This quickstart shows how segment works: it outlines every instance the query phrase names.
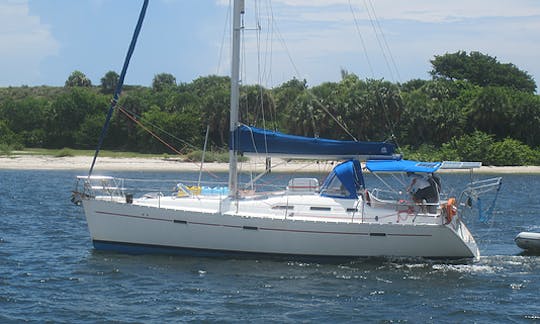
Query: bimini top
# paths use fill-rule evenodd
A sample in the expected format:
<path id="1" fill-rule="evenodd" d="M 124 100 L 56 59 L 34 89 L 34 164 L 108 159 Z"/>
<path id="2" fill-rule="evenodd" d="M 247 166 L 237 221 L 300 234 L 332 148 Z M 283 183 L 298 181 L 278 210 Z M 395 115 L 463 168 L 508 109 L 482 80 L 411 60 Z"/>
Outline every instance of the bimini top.
<path id="1" fill-rule="evenodd" d="M 408 160 L 369 160 L 366 164 L 367 169 L 372 172 L 409 172 L 432 173 L 437 171 L 441 166 L 443 162 L 427 162 Z"/>
<path id="2" fill-rule="evenodd" d="M 389 159 L 394 158 L 395 145 L 384 142 L 368 142 L 346 141 L 290 135 L 249 126 L 242 125 L 237 128 L 235 136 L 236 145 L 236 149 L 243 153 L 257 153 L 280 157 L 318 159 L 359 159 L 363 160 L 384 158 Z"/>

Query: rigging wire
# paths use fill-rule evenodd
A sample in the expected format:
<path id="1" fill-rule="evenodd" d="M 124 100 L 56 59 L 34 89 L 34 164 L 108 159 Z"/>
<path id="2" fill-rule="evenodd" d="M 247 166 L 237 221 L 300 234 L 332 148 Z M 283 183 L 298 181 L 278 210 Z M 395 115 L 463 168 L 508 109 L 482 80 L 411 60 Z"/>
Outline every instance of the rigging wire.
<path id="1" fill-rule="evenodd" d="M 140 116 L 128 110 L 121 106 L 117 106 L 118 110 L 122 113 L 129 119 L 139 126 L 153 137 L 177 154 L 182 155 L 183 153 L 164 140 L 158 135 L 147 127 L 139 120 Z M 190 146 L 196 149 L 198 148 L 189 143 L 176 137 L 151 123 L 147 123 L 169 136 L 181 142 L 186 146 Z M 198 167 L 202 170 L 202 163 L 198 163 L 193 161 L 190 161 Z M 216 178 L 218 176 L 209 171 L 206 171 L 207 173 Z"/>
<path id="2" fill-rule="evenodd" d="M 400 74 L 387 41 L 383 30 L 376 13 L 375 9 L 371 0 L 363 0 L 364 7 L 368 15 L 369 19 L 380 49 L 385 61 L 388 70 L 395 84 L 394 76 L 394 72 L 400 80 Z M 396 146 L 399 147 L 395 133 L 395 125 L 390 117 L 386 101 L 387 95 L 392 93 L 388 90 L 385 95 L 381 95 L 379 86 L 376 92 L 377 100 L 382 108 L 384 117 L 387 125 L 390 129 L 390 139 L 395 142 Z M 350 0 L 349 1 L 349 8 L 354 21 L 354 23 L 365 53 L 366 59 L 373 77 L 375 79 L 374 73 L 372 68 L 364 41 L 359 27 L 359 23 L 353 6 Z M 398 96 L 401 100 L 401 91 L 398 83 L 397 86 Z M 392 65 L 390 65 L 387 55 L 392 63 Z M 399 105 L 401 103 L 397 102 L 395 103 Z"/>
<path id="3" fill-rule="evenodd" d="M 371 0 L 363 0 L 364 7 L 368 15 L 371 26 L 375 35 L 382 54 L 385 60 L 386 66 L 391 75 L 392 81 L 395 82 L 394 77 L 394 72 L 397 76 L 397 82 L 399 82 L 401 78 L 398 68 L 384 32 L 374 6 Z M 349 6 L 358 35 L 365 53 L 366 59 L 373 77 L 374 75 L 372 67 L 363 38 L 360 31 L 358 19 L 355 13 L 351 0 L 348 0 Z"/>
<path id="4" fill-rule="evenodd" d="M 278 39 L 281 43 L 286 52 L 289 59 L 295 71 L 296 75 L 300 75 L 299 71 L 291 55 L 286 43 L 279 30 L 275 22 L 271 3 L 268 7 L 271 13 L 268 17 L 269 21 L 268 26 L 272 26 L 272 34 L 275 28 Z M 258 27 L 257 42 L 257 62 L 258 70 L 257 75 L 259 84 L 262 84 L 263 81 L 261 65 L 261 58 L 260 51 L 261 53 L 260 36 L 260 14 L 259 5 L 256 8 L 256 14 L 257 18 L 256 23 Z M 321 101 L 307 88 L 308 93 L 314 102 L 324 110 L 347 134 L 356 141 L 357 140 L 343 123 L 337 119 Z M 263 119 L 263 128 L 266 128 L 266 121 L 264 113 L 264 96 L 262 87 L 259 87 L 260 95 L 261 110 Z M 312 121 L 314 121 L 313 111 L 311 108 L 310 111 Z M 313 126 L 314 133 L 317 134 L 316 126 Z M 267 41 L 271 43 L 271 38 L 267 38 Z M 264 64 L 268 61 L 265 59 Z M 266 140 L 265 145 L 266 147 Z"/>
<path id="5" fill-rule="evenodd" d="M 267 6 L 269 14 L 267 21 L 268 32 L 267 37 L 267 47 L 269 43 L 269 49 L 267 52 L 269 57 L 268 62 L 269 62 L 268 71 L 272 71 L 273 62 L 274 30 L 274 15 L 273 8 L 271 0 L 267 0 Z M 274 122 L 274 130 L 277 130 L 278 121 L 277 114 L 277 110 L 274 104 L 272 111 L 271 109 L 272 118 Z M 268 72 L 267 82 L 272 85 L 273 83 L 272 73 Z"/>
<path id="6" fill-rule="evenodd" d="M 363 1 L 367 13 L 369 18 L 370 23 L 374 32 L 375 37 L 380 48 L 389 73 L 391 78 L 393 82 L 395 82 L 394 73 L 391 68 L 390 64 L 380 38 L 379 33 L 375 24 L 373 20 L 377 18 L 372 17 L 372 13 L 366 1 L 366 0 Z"/>
<path id="7" fill-rule="evenodd" d="M 156 125 L 148 121 L 146 123 L 154 128 L 175 140 L 182 143 L 185 147 L 189 147 L 193 149 L 198 149 L 200 148 L 196 146 L 180 138 L 179 138 L 163 129 Z M 133 121 L 137 124 L 139 124 L 144 125 L 139 121 L 143 118 L 142 117 L 134 112 L 129 110 L 124 107 L 119 106 L 118 108 L 123 110 L 124 115 L 125 114 L 127 113 L 131 116 L 126 115 L 129 119 Z"/>
<path id="8" fill-rule="evenodd" d="M 266 129 L 266 120 L 264 110 L 265 112 L 264 100 L 263 87 L 261 86 L 262 82 L 261 59 L 261 35 L 260 14 L 260 10 L 258 5 L 258 1 L 255 1 L 255 11 L 256 15 L 255 15 L 257 30 L 256 28 L 257 48 L 257 71 L 258 85 L 259 83 L 258 89 L 258 93 L 259 97 L 263 128 Z M 265 151 L 268 152 L 268 148 L 267 139 L 265 135 L 264 139 Z"/>
<path id="9" fill-rule="evenodd" d="M 323 109 L 326 114 L 330 116 L 343 131 L 355 141 L 359 141 L 356 138 L 342 122 L 338 120 L 320 100 L 310 89 L 306 89 L 307 94 L 312 98 L 313 102 L 318 106 Z M 272 24 L 275 28 L 276 33 L 278 41 L 280 42 L 286 53 L 290 63 L 292 66 L 296 76 L 300 79 L 301 74 L 292 57 L 289 49 L 275 21 L 273 13 L 270 17 L 272 20 Z"/>
<path id="10" fill-rule="evenodd" d="M 397 84 L 398 97 L 401 101 L 402 98 L 401 93 L 401 89 L 399 85 L 401 78 L 399 71 L 395 62 L 394 57 L 386 39 L 385 33 L 382 28 L 373 4 L 370 0 L 363 0 L 366 9 L 372 26 L 378 42 L 384 57 L 387 68 L 390 71 L 392 71 L 392 65 L 398 79 L 397 83 L 392 72 L 391 72 L 392 81 Z M 389 118 L 388 108 L 386 104 L 384 98 L 378 100 L 382 100 L 381 104 L 384 110 L 384 114 L 391 133 L 391 138 L 395 143 L 397 148 L 399 149 L 399 144 L 396 136 L 395 135 L 395 126 L 390 117 Z M 384 52 L 387 52 L 391 62 L 393 63 L 390 65 Z M 382 39 L 385 46 L 383 47 L 378 36 L 376 36 L 380 34 Z M 377 92 L 379 97 L 381 95 Z M 368 13 L 372 13 L 372 16 Z"/>
<path id="11" fill-rule="evenodd" d="M 224 26 L 223 31 L 220 48 L 219 53 L 218 62 L 216 70 L 216 75 L 219 75 L 220 73 L 221 62 L 222 58 L 224 45 L 225 43 L 225 39 L 228 33 L 229 29 L 229 24 L 231 12 L 232 5 L 231 0 L 229 0 L 228 8 Z"/>
<path id="12" fill-rule="evenodd" d="M 369 58 L 368 51 L 361 32 L 358 20 L 355 14 L 354 9 L 352 5 L 351 0 L 348 1 L 349 5 L 349 8 L 351 12 L 354 22 L 354 24 L 362 46 L 364 51 L 365 58 L 369 68 L 372 78 L 375 78 L 374 70 L 370 60 Z"/>
<path id="13" fill-rule="evenodd" d="M 121 73 L 119 77 L 111 104 L 107 114 L 105 123 L 104 123 L 97 147 L 96 148 L 95 152 L 89 172 L 88 177 L 90 178 L 98 155 L 100 150 L 112 116 L 112 114 L 118 102 L 121 91 L 123 86 L 124 80 L 131 57 L 134 51 L 135 47 L 144 19 L 149 0 L 144 0 L 134 32 L 128 50 Z"/>
<path id="14" fill-rule="evenodd" d="M 127 117 L 141 127 L 152 136 L 155 138 L 167 147 L 179 155 L 182 155 L 182 152 L 181 152 L 168 143 L 162 139 L 148 128 L 145 126 L 138 120 L 125 111 L 121 106 L 117 107 L 120 112 L 121 112 Z"/>
<path id="15" fill-rule="evenodd" d="M 265 4 L 266 6 L 266 11 L 270 14 L 267 14 L 266 24 L 266 28 L 267 32 L 266 34 L 265 49 L 263 53 L 265 57 L 264 62 L 264 69 L 263 67 L 264 75 L 263 79 L 267 82 L 264 83 L 267 85 L 272 84 L 271 81 L 272 74 L 270 72 L 272 68 L 273 44 L 272 38 L 273 30 L 271 22 L 271 18 L 273 13 L 271 6 L 271 1 L 267 0 Z"/>
<path id="16" fill-rule="evenodd" d="M 257 1 L 255 1 L 255 21 L 257 33 L 256 37 L 257 49 L 257 76 L 258 84 L 261 85 L 271 79 L 272 74 L 268 72 L 268 68 L 272 63 L 272 52 L 274 35 L 284 49 L 290 63 L 299 80 L 301 75 L 297 66 L 292 58 L 290 51 L 276 23 L 271 2 L 267 0 L 266 10 L 269 12 L 266 25 L 269 32 L 267 32 L 265 49 L 271 48 L 264 51 L 269 54 L 261 55 L 262 41 L 261 32 L 261 7 Z M 394 73 L 390 64 L 392 62 L 395 72 L 399 76 L 399 72 L 396 65 L 389 46 L 380 24 L 373 5 L 370 0 L 364 0 L 364 6 L 368 14 L 371 25 L 384 58 L 392 79 L 394 80 Z M 306 89 L 307 93 L 311 97 L 315 104 L 334 120 L 339 127 L 344 130 L 346 134 L 356 141 L 358 141 L 355 137 L 349 130 L 346 124 L 331 113 L 329 109 L 310 89 Z M 374 76 L 373 67 L 369 58 L 364 40 L 361 34 L 359 24 L 351 1 L 349 0 L 349 8 L 353 17 L 356 29 L 360 38 L 371 74 Z M 266 128 L 264 93 L 263 86 L 258 86 L 260 100 L 263 128 Z M 244 81 L 246 74 L 246 55 L 245 42 L 244 40 L 242 54 L 242 74 Z M 249 104 L 245 99 L 246 110 L 249 116 Z M 385 99 L 379 97 L 378 100 L 384 105 Z M 223 40 L 220 52 L 220 63 L 221 61 L 223 45 Z M 242 36 L 245 40 L 244 26 L 242 32 Z M 227 19 L 229 19 L 230 9 L 227 14 Z M 277 116 L 273 116 L 276 121 L 277 123 Z M 395 138 L 392 129 L 392 138 Z M 389 122 L 391 122 L 386 115 Z"/>
<path id="17" fill-rule="evenodd" d="M 269 12 L 266 25 L 269 31 L 266 35 L 266 45 L 263 44 L 261 10 L 263 5 L 256 1 L 255 4 L 255 21 L 257 33 L 256 37 L 257 55 L 257 79 L 259 86 L 271 78 L 271 74 L 267 72 L 267 67 L 272 64 L 271 54 L 262 56 L 261 51 L 263 47 L 272 49 L 274 36 L 283 48 L 296 75 L 301 75 L 297 66 L 292 58 L 291 53 L 276 23 L 271 2 L 266 8 Z M 372 3 L 364 0 L 364 4 L 367 10 L 372 28 L 375 32 L 376 39 L 382 52 L 389 71 L 393 80 L 395 79 L 394 75 L 399 75 L 397 68 L 381 26 L 379 22 Z M 310 89 L 306 89 L 308 95 L 314 103 L 315 106 L 320 108 L 349 136 L 355 141 L 359 141 L 350 131 L 343 119 L 336 117 L 330 110 Z M 349 1 L 349 8 L 353 17 L 356 29 L 360 38 L 372 76 L 374 74 L 373 67 L 369 58 L 364 40 L 360 32 L 360 26 L 355 14 L 351 1 Z M 264 90 L 261 85 L 258 89 L 259 101 L 261 110 L 263 128 L 266 128 L 266 115 L 265 111 L 268 107 L 264 101 Z M 385 96 L 377 93 L 377 99 L 382 106 L 387 122 L 392 130 L 392 138 L 396 139 L 393 132 L 394 128 L 391 121 L 387 110 Z M 243 61 L 242 65 L 244 80 L 246 73 L 246 57 L 245 42 L 243 42 Z M 313 108 L 310 111 L 312 121 L 314 121 Z M 244 28 L 241 34 L 245 40 Z M 391 61 L 396 71 L 392 71 Z M 314 133 L 317 133 L 315 126 L 313 126 Z"/>
<path id="18" fill-rule="evenodd" d="M 378 18 L 372 2 L 371 0 L 367 0 L 371 8 L 373 15 L 374 16 L 376 25 L 377 25 L 384 43 L 386 49 L 388 53 L 394 69 L 396 73 L 397 77 L 397 81 L 399 82 L 401 81 L 401 77 L 393 56 L 392 52 L 388 43 L 386 39 L 386 37 L 380 24 L 380 20 Z"/>
<path id="19" fill-rule="evenodd" d="M 343 123 L 335 116 L 329 110 L 320 100 L 310 89 L 306 89 L 307 94 L 311 97 L 316 104 L 321 108 L 335 121 L 338 126 L 342 128 L 346 133 L 349 136 L 355 141 L 358 142 L 357 138 L 350 132 L 347 126 Z"/>

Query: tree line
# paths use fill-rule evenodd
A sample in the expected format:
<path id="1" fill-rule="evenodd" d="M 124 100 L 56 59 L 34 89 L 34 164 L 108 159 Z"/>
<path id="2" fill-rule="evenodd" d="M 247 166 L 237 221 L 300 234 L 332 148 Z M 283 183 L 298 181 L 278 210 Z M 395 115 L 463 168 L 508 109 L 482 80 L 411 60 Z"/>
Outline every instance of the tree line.
<path id="1" fill-rule="evenodd" d="M 305 80 L 292 79 L 271 89 L 255 85 L 241 86 L 240 118 L 245 124 L 277 130 L 291 134 L 349 140 L 353 137 L 362 141 L 394 141 L 406 157 L 430 160 L 472 160 L 494 165 L 515 165 L 540 164 L 540 98 L 536 93 L 536 84 L 532 77 L 512 64 L 503 64 L 487 54 L 460 51 L 433 57 L 430 80 L 412 80 L 399 84 L 382 80 L 364 79 L 343 70 L 340 82 L 327 82 L 310 87 Z M 189 83 L 177 83 L 173 74 L 161 73 L 154 77 L 151 87 L 125 86 L 104 143 L 104 149 L 156 153 L 171 153 L 171 149 L 148 134 L 147 129 L 184 153 L 202 148 L 206 127 L 209 126 L 209 144 L 215 150 L 226 150 L 228 137 L 230 85 L 229 77 L 211 75 L 198 78 Z M 16 87 L 0 88 L 0 144 L 9 149 L 25 147 L 94 149 L 97 143 L 118 77 L 116 72 L 108 71 L 97 86 L 80 71 L 74 71 L 67 79 L 64 87 Z"/>

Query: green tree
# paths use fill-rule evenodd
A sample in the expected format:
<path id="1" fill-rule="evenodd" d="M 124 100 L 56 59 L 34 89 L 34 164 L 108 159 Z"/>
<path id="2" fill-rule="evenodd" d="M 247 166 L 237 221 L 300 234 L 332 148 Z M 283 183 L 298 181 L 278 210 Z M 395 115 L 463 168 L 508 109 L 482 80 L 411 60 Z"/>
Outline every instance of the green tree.
<path id="1" fill-rule="evenodd" d="M 80 126 L 88 115 L 97 114 L 105 114 L 108 104 L 108 98 L 95 92 L 91 89 L 75 87 L 68 92 L 59 96 L 47 107 L 45 129 L 47 136 L 47 146 L 51 148 L 74 147 L 76 142 L 80 142 L 76 137 L 78 131 Z"/>
<path id="2" fill-rule="evenodd" d="M 157 92 L 159 92 L 176 85 L 176 79 L 172 74 L 166 73 L 162 73 L 155 75 L 152 82 L 152 89 Z"/>
<path id="3" fill-rule="evenodd" d="M 107 136 L 104 142 L 104 148 L 126 150 L 131 151 L 135 151 L 139 150 L 138 141 L 138 135 L 137 130 L 139 126 L 130 119 L 117 108 L 111 122 Z M 149 88 L 139 87 L 134 89 L 124 91 L 119 101 L 119 106 L 126 110 L 136 118 L 139 119 L 145 111 L 146 111 L 151 107 L 153 95 L 156 94 Z"/>
<path id="4" fill-rule="evenodd" d="M 416 91 L 410 94 L 404 94 L 405 109 L 400 124 L 400 140 L 404 143 L 417 147 L 423 144 L 438 146 L 448 141 L 453 137 L 463 134 L 464 119 L 460 108 L 455 101 L 449 100 L 439 101 L 435 101 L 420 92 Z"/>
<path id="5" fill-rule="evenodd" d="M 278 124 L 278 128 L 281 127 L 290 120 L 288 114 L 292 110 L 291 106 L 299 96 L 303 95 L 307 89 L 307 81 L 303 80 L 301 81 L 295 78 L 290 80 L 273 89 L 272 90 L 272 95 L 274 99 L 275 105 L 276 120 Z"/>
<path id="6" fill-rule="evenodd" d="M 97 146 L 100 135 L 102 130 L 106 115 L 104 114 L 92 114 L 86 116 L 74 134 L 75 144 L 77 148 L 86 149 L 93 149 Z"/>
<path id="7" fill-rule="evenodd" d="M 239 107 L 240 119 L 242 123 L 262 127 L 263 125 L 267 128 L 276 128 L 276 118 L 275 104 L 271 93 L 263 87 L 256 85 L 250 85 L 241 87 Z"/>
<path id="8" fill-rule="evenodd" d="M 512 105 L 511 100 L 511 90 L 506 88 L 498 87 L 486 87 L 478 90 L 476 97 L 472 99 L 466 108 L 467 128 L 468 132 L 478 130 L 488 134 L 493 134 L 498 139 L 502 139 L 508 136 L 508 122 L 511 118 L 510 113 Z"/>
<path id="9" fill-rule="evenodd" d="M 101 92 L 105 94 L 111 94 L 115 91 L 117 84 L 119 80 L 119 75 L 114 71 L 108 71 L 101 79 Z"/>
<path id="10" fill-rule="evenodd" d="M 403 106 L 401 96 L 397 87 L 389 82 L 381 80 L 361 80 L 356 75 L 348 73 L 342 79 L 333 93 L 328 93 L 321 98 L 325 98 L 333 97 L 326 106 L 333 107 L 331 112 L 335 118 L 339 120 L 339 124 L 344 125 L 358 140 L 377 141 L 390 139 L 394 131 L 394 126 L 400 121 L 403 110 Z M 350 137 L 334 120 L 334 126 L 338 129 L 333 131 L 330 129 L 327 131 L 339 134 L 337 138 L 350 139 Z"/>
<path id="11" fill-rule="evenodd" d="M 451 140 L 446 148 L 455 150 L 460 158 L 464 161 L 476 161 L 489 162 L 487 160 L 492 146 L 495 142 L 493 136 L 479 131 L 476 131 L 471 134 L 466 134 L 458 138 L 454 138 Z"/>
<path id="12" fill-rule="evenodd" d="M 285 114 L 286 118 L 284 124 L 286 133 L 305 136 L 322 137 L 332 137 L 330 133 L 337 138 L 344 136 L 330 115 L 337 116 L 339 108 L 334 95 L 337 92 L 339 84 L 332 82 L 326 82 L 305 91 L 298 92 L 294 101 L 286 106 Z"/>
<path id="13" fill-rule="evenodd" d="M 404 111 L 400 120 L 397 124 L 399 137 L 401 142 L 417 147 L 423 144 L 427 144 L 437 146 L 449 141 L 452 137 L 462 136 L 466 122 L 465 113 L 463 107 L 471 101 L 470 97 L 475 97 L 467 94 L 475 88 L 468 83 L 460 81 L 436 80 L 432 80 L 424 83 L 421 87 L 409 92 L 403 92 Z"/>
<path id="14" fill-rule="evenodd" d="M 523 142 L 531 147 L 536 147 L 540 146 L 540 96 L 533 94 L 516 91 L 509 93 L 509 101 L 511 105 L 508 112 L 507 131 L 506 136 Z"/>
<path id="15" fill-rule="evenodd" d="M 401 91 L 406 92 L 411 92 L 415 90 L 417 90 L 421 88 L 428 82 L 430 81 L 426 80 L 418 79 L 414 79 L 401 84 L 400 87 Z"/>
<path id="16" fill-rule="evenodd" d="M 16 147 L 20 147 L 20 140 L 18 136 L 6 125 L 5 121 L 1 120 L 0 121 L 0 145 L 2 145 L 7 146 L 11 148 Z"/>
<path id="17" fill-rule="evenodd" d="M 507 138 L 502 141 L 493 143 L 486 158 L 488 164 L 500 166 L 510 165 L 511 166 L 530 165 L 538 162 L 534 152 L 531 148 L 519 141 L 511 138 Z"/>
<path id="18" fill-rule="evenodd" d="M 45 111 L 49 105 L 49 101 L 43 98 L 38 98 L 31 96 L 29 96 L 19 100 L 8 100 L 2 105 L 0 105 L 0 119 L 4 119 L 8 127 L 22 139 L 22 143 L 27 147 L 41 147 L 44 145 L 45 137 L 45 133 L 43 129 L 43 121 L 45 118 Z"/>
<path id="19" fill-rule="evenodd" d="M 430 73 L 435 78 L 443 78 L 451 80 L 466 80 L 472 83 L 483 87 L 488 86 L 498 86 L 507 87 L 531 93 L 535 92 L 536 88 L 536 84 L 532 77 L 526 72 L 521 70 L 514 65 L 510 63 L 505 64 L 498 62 L 496 58 L 479 52 L 474 52 L 457 51 L 459 52 L 436 56 L 431 62 L 433 68 Z"/>
<path id="20" fill-rule="evenodd" d="M 190 112 L 178 113 L 180 112 L 170 113 L 162 111 L 155 105 L 143 114 L 141 121 L 144 125 L 150 128 L 154 134 L 158 135 L 161 139 L 173 147 L 178 150 L 182 149 L 185 145 L 185 143 L 189 143 L 190 145 L 199 146 L 201 139 L 201 132 L 200 128 L 193 125 L 200 125 L 199 116 Z M 166 152 L 176 154 L 171 150 L 161 142 L 149 134 L 142 128 L 137 129 L 138 134 L 140 149 L 146 152 L 159 153 Z"/>
<path id="21" fill-rule="evenodd" d="M 282 127 L 286 133 L 304 136 L 314 136 L 318 135 L 317 129 L 314 124 L 314 112 L 313 98 L 307 91 L 299 93 L 291 103 L 286 106 L 286 114 L 287 118 L 283 120 Z"/>
<path id="22" fill-rule="evenodd" d="M 90 87 L 92 84 L 90 79 L 88 79 L 84 73 L 80 71 L 77 70 L 72 72 L 68 78 L 65 83 L 65 87 Z"/>
<path id="23" fill-rule="evenodd" d="M 209 139 L 212 143 L 220 147 L 226 147 L 227 143 L 229 131 L 229 118 L 230 96 L 230 78 L 221 76 L 212 75 L 203 77 L 196 79 L 187 87 L 192 94 L 199 98 L 199 106 L 201 117 L 202 129 L 205 129 L 208 124 L 210 127 Z"/>

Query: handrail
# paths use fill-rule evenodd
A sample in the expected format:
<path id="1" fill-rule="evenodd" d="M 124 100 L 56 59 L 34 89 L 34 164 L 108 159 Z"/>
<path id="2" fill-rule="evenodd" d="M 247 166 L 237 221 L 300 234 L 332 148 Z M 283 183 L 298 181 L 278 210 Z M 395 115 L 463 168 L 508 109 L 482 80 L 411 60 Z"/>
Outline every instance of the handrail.
<path id="1" fill-rule="evenodd" d="M 414 215 L 428 215 L 432 217 L 437 217 L 441 215 L 437 212 L 429 212 L 430 208 L 428 207 L 436 207 L 437 209 L 440 207 L 441 201 L 436 202 L 432 203 L 427 202 L 423 203 L 417 203 L 409 199 L 401 199 L 400 197 L 396 197 L 396 199 L 383 199 L 378 196 L 380 192 L 395 193 L 392 191 L 376 188 L 370 191 L 369 190 L 371 202 L 373 205 L 373 202 L 386 205 L 390 207 L 410 207 L 415 208 Z M 419 208 L 421 211 L 426 208 L 427 206 L 427 212 L 418 212 L 417 208 Z"/>
<path id="2" fill-rule="evenodd" d="M 499 190 L 502 184 L 502 177 L 491 178 L 482 180 L 474 181 L 468 184 L 467 186 L 461 193 L 458 201 L 461 202 L 462 198 L 467 194 L 475 196 L 479 196 L 492 191 Z"/>
<path id="3" fill-rule="evenodd" d="M 221 181 L 208 181 L 188 180 L 179 181 L 174 179 L 148 179 L 120 178 L 108 176 L 99 176 L 92 175 L 91 177 L 85 176 L 77 176 L 76 191 L 86 195 L 94 197 L 104 194 L 122 198 L 126 193 L 133 194 L 142 194 L 150 192 L 169 192 L 173 195 L 177 195 L 179 188 L 185 188 L 186 193 L 190 195 L 194 193 L 192 187 L 201 189 L 208 188 L 213 190 L 226 188 L 227 182 Z M 283 185 L 266 184 L 260 184 L 262 192 L 280 190 L 284 190 Z M 213 195 L 213 193 L 206 193 Z"/>
<path id="4" fill-rule="evenodd" d="M 492 178 L 474 181 L 469 183 L 465 189 L 460 193 L 457 203 L 458 209 L 462 206 L 470 206 L 470 202 L 468 200 L 471 198 L 478 198 L 481 196 L 490 192 L 496 191 L 494 201 L 493 199 L 492 205 L 494 204 L 497 198 L 497 195 L 502 185 L 502 177 L 496 177 Z M 467 203 L 462 203 L 467 199 Z"/>

